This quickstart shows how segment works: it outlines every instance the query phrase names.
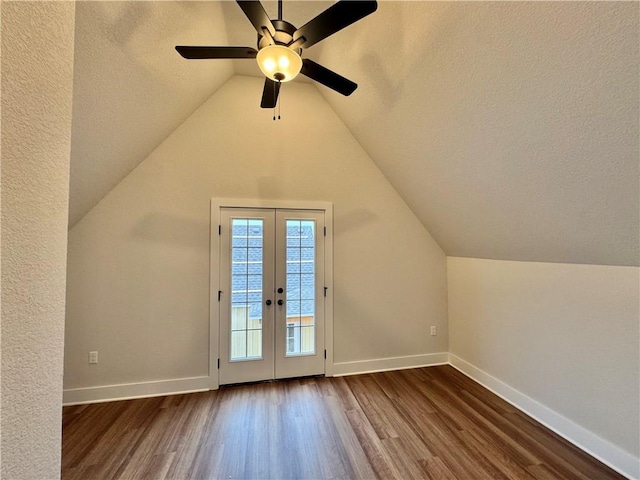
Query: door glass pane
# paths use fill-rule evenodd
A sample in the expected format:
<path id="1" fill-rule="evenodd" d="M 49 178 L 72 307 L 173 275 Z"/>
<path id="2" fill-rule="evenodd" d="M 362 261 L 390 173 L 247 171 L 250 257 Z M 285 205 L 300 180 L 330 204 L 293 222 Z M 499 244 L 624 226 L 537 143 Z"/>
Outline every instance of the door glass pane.
<path id="1" fill-rule="evenodd" d="M 286 355 L 315 354 L 315 348 L 315 220 L 286 220 L 286 282 L 287 286 L 286 295 L 287 317 L 286 340 Z"/>
<path id="2" fill-rule="evenodd" d="M 263 280 L 262 275 L 263 253 L 263 219 L 232 219 L 231 224 L 232 235 L 231 250 L 231 285 L 232 289 L 231 300 L 231 307 L 230 360 L 262 359 L 262 300 Z"/>

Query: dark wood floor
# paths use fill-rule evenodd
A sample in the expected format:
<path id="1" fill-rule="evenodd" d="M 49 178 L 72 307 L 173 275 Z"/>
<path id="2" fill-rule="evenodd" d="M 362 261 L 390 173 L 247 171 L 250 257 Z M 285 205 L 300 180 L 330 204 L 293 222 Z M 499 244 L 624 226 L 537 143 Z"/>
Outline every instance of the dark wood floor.
<path id="1" fill-rule="evenodd" d="M 63 420 L 62 479 L 304 479 L 336 478 L 381 479 L 569 479 L 595 480 L 623 478 L 449 366 L 443 366 L 337 378 L 317 378 L 225 388 L 211 392 L 70 407 L 64 408 Z"/>

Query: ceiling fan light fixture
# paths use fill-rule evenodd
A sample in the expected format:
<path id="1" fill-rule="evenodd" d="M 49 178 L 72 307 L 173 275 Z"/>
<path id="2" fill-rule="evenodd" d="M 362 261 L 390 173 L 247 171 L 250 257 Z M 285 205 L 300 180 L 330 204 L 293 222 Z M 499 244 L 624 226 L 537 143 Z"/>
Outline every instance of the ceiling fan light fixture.
<path id="1" fill-rule="evenodd" d="M 262 73 L 269 79 L 283 82 L 287 82 L 295 78 L 302 68 L 302 59 L 295 51 L 283 45 L 270 45 L 259 50 L 257 54 L 257 62 Z"/>
<path id="2" fill-rule="evenodd" d="M 276 108 L 281 83 L 293 80 L 300 72 L 306 77 L 331 89 L 345 96 L 351 95 L 358 87 L 356 83 L 328 69 L 308 58 L 301 60 L 302 51 L 362 19 L 377 10 L 377 0 L 342 0 L 338 1 L 299 28 L 282 19 L 282 0 L 278 0 L 278 19 L 271 19 L 259 0 L 236 0 L 236 2 L 258 34 L 257 48 L 237 46 L 193 46 L 179 45 L 175 47 L 179 54 L 185 59 L 257 59 L 259 67 L 265 76 L 262 98 L 260 104 L 261 108 Z"/>

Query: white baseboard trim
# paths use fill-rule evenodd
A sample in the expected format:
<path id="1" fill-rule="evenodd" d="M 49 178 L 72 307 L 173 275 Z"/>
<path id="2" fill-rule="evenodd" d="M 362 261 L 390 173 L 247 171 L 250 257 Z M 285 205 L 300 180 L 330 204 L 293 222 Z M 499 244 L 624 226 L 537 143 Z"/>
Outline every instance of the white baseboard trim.
<path id="1" fill-rule="evenodd" d="M 332 369 L 332 376 L 340 376 L 361 374 L 378 372 L 441 365 L 448 363 L 448 352 L 437 353 L 386 358 L 369 360 L 334 363 Z"/>
<path id="2" fill-rule="evenodd" d="M 106 402 L 178 394 L 206 391 L 210 390 L 211 379 L 207 376 L 197 377 L 157 381 L 113 385 L 63 390 L 63 406 Z"/>
<path id="3" fill-rule="evenodd" d="M 449 353 L 449 363 L 458 370 L 494 393 L 587 453 L 628 478 L 637 480 L 640 476 L 640 460 L 632 455 L 535 400 L 489 374 L 453 354 Z"/>

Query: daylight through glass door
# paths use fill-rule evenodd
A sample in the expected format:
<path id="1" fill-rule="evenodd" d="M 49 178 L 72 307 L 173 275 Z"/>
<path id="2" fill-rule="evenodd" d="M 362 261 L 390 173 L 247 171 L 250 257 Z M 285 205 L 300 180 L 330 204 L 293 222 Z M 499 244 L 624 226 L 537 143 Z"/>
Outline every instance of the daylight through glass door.
<path id="1" fill-rule="evenodd" d="M 286 340 L 286 356 L 315 353 L 315 220 L 286 220 L 286 323 L 287 327 Z"/>
<path id="2" fill-rule="evenodd" d="M 262 357 L 262 295 L 263 231 L 263 219 L 243 219 L 234 218 L 231 222 L 231 233 L 232 237 L 231 248 L 231 303 L 231 317 L 230 360 L 238 360 Z"/>

